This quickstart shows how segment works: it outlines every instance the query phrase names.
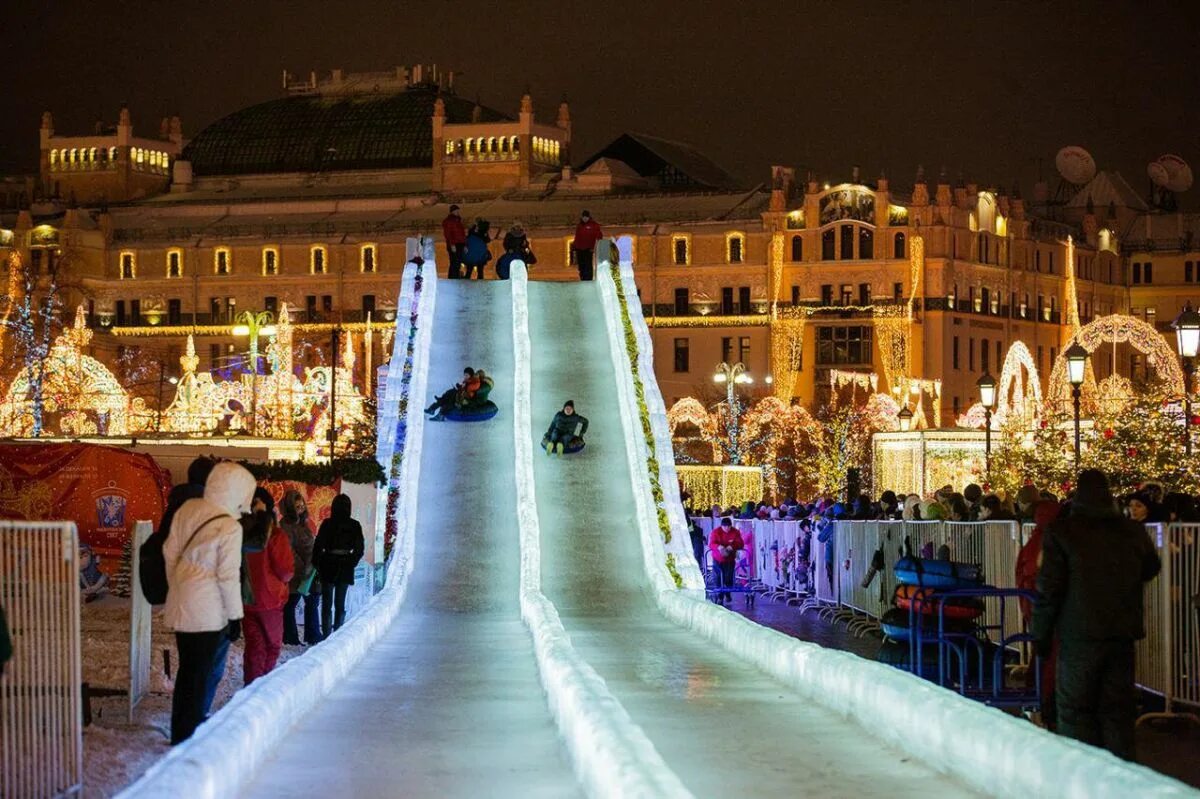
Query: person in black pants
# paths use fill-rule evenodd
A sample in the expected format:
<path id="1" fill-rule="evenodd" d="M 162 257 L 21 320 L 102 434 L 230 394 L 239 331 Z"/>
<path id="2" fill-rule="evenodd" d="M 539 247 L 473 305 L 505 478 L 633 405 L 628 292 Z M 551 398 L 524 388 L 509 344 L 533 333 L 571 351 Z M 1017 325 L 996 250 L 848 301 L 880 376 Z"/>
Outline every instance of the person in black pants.
<path id="1" fill-rule="evenodd" d="M 364 552 L 364 539 L 360 523 L 351 517 L 352 503 L 346 494 L 340 494 L 333 500 L 330 516 L 320 526 L 314 546 L 313 557 L 322 585 L 322 598 L 321 611 L 323 636 L 327 637 L 342 625 L 345 615 L 345 600 L 348 587 L 354 584 L 355 569 Z"/>
<path id="2" fill-rule="evenodd" d="M 192 733 L 205 719 L 204 697 L 207 693 L 209 679 L 216 664 L 218 650 L 228 641 L 233 641 L 240 637 L 240 620 L 233 620 L 226 629 L 207 632 L 175 632 L 179 661 L 172 700 L 171 733 L 171 744 L 175 745 L 191 737 Z"/>
<path id="3" fill-rule="evenodd" d="M 581 281 L 593 281 L 594 250 L 597 243 L 604 237 L 599 225 L 590 215 L 589 211 L 583 210 L 578 223 L 572 245 Z"/>
<path id="4" fill-rule="evenodd" d="M 1069 516 L 1060 516 L 1043 534 L 1042 566 L 1037 579 L 1038 594 L 1030 628 L 1040 656 L 1049 657 L 1056 634 L 1059 642 L 1056 700 L 1060 734 L 1106 749 L 1121 758 L 1135 759 L 1136 690 L 1134 680 L 1135 642 L 1145 636 L 1143 596 L 1144 584 L 1158 574 L 1161 564 L 1153 543 L 1142 525 L 1122 517 L 1116 509 L 1105 474 L 1091 468 L 1080 473 Z"/>

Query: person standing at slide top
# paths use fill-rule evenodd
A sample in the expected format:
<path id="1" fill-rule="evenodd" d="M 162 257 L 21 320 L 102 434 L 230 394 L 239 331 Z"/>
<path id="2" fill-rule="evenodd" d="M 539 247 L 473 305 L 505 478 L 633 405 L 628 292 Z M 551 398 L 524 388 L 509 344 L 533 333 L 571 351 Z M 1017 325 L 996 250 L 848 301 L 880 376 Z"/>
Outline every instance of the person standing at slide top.
<path id="1" fill-rule="evenodd" d="M 576 261 L 581 281 L 593 281 L 594 259 L 594 252 L 597 242 L 603 238 L 603 233 L 598 223 L 593 219 L 588 210 L 583 210 L 576 230 L 572 248 L 576 255 Z"/>
<path id="2" fill-rule="evenodd" d="M 448 279 L 458 279 L 462 277 L 461 269 L 463 264 L 465 253 L 467 234 L 461 218 L 459 205 L 452 204 L 449 209 L 449 213 L 442 223 L 444 237 L 449 257 Z"/>

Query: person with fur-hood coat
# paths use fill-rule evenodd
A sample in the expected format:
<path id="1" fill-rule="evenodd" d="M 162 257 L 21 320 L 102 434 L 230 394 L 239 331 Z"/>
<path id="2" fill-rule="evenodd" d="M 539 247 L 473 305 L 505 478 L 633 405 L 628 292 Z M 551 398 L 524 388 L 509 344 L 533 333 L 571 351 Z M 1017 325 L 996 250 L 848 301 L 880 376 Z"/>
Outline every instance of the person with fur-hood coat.
<path id="1" fill-rule="evenodd" d="M 163 621 L 175 631 L 179 662 L 172 705 L 171 740 L 173 745 L 189 738 L 204 718 L 206 685 L 223 639 L 236 640 L 240 637 L 243 608 L 240 573 L 242 558 L 242 529 L 240 518 L 249 512 L 256 481 L 249 471 L 234 462 L 218 462 L 207 479 L 203 497 L 188 500 L 176 511 L 163 551 L 169 588 Z"/>

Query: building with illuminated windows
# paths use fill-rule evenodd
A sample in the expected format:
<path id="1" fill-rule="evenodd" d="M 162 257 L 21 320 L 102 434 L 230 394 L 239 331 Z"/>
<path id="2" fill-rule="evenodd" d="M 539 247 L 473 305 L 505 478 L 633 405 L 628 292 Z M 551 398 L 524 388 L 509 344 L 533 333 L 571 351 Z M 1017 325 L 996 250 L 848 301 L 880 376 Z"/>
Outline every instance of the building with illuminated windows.
<path id="1" fill-rule="evenodd" d="M 246 348 L 232 333 L 242 311 L 290 312 L 306 360 L 320 359 L 333 326 L 361 333 L 367 321 L 392 321 L 409 236 L 441 237 L 440 224 L 452 202 L 462 206 L 464 220 L 486 217 L 498 235 L 521 221 L 538 257 L 533 279 L 572 280 L 570 244 L 580 210 L 587 208 L 609 236 L 630 237 L 640 295 L 655 338 L 657 376 L 667 401 L 703 393 L 720 361 L 742 361 L 753 376 L 774 377 L 772 390 L 807 404 L 821 401 L 832 369 L 879 373 L 882 390 L 937 383 L 940 402 L 927 404 L 924 424 L 948 426 L 977 399 L 976 381 L 984 372 L 998 373 L 1011 343 L 1023 341 L 1045 380 L 1075 325 L 1105 314 L 1132 312 L 1164 331 L 1187 299 L 1200 300 L 1200 255 L 1192 255 L 1198 217 L 1154 210 L 1118 174 L 1101 172 L 1063 201 L 1053 203 L 1043 185 L 1028 203 L 1019 192 L 917 171 L 907 182 L 852 173 L 824 180 L 775 166 L 767 182 L 748 188 L 687 144 L 629 132 L 588 157 L 574 152 L 568 103 L 540 120 L 527 94 L 510 114 L 454 95 L 452 76 L 417 67 L 382 73 L 328 75 L 298 81 L 285 73 L 283 97 L 232 113 L 185 140 L 178 117 L 164 121 L 158 138 L 138 138 L 124 108 L 115 129 L 64 137 L 47 114 L 42 122 L 40 192 L 46 199 L 4 212 L 0 243 L 35 261 L 69 255 L 100 353 L 108 357 L 138 346 L 173 367 L 187 334 L 194 333 L 202 368 L 229 368 Z M 1115 344 L 1112 358 L 1096 358 L 1096 377 L 1145 369 L 1137 354 Z M 387 338 L 378 335 L 364 363 L 379 363 Z"/>

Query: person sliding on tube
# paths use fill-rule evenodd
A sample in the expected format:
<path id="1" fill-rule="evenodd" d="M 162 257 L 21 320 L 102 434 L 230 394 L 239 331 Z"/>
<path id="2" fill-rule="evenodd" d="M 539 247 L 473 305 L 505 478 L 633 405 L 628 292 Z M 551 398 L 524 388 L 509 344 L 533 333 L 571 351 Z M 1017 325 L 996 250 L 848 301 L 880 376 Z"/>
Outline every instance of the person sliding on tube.
<path id="1" fill-rule="evenodd" d="M 425 409 L 425 413 L 433 420 L 442 422 L 445 412 L 452 410 L 473 397 L 482 385 L 482 369 L 478 374 L 472 367 L 465 367 L 463 374 L 463 381 L 457 384 L 439 396 Z"/>
<path id="2" fill-rule="evenodd" d="M 563 454 L 565 448 L 575 439 L 581 439 L 588 428 L 588 419 L 575 412 L 573 400 L 569 400 L 564 405 L 561 411 L 557 412 L 547 431 L 545 439 L 545 447 L 548 454 Z"/>

